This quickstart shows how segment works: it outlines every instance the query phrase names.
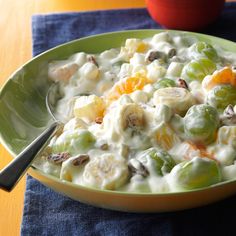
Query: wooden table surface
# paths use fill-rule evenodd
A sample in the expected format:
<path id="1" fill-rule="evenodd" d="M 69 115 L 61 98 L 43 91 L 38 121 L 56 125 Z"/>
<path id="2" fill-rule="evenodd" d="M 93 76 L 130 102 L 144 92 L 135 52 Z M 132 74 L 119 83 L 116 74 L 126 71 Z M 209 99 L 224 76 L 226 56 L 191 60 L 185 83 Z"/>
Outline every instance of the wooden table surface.
<path id="1" fill-rule="evenodd" d="M 32 53 L 31 48 L 31 18 L 32 14 L 41 13 L 59 12 L 78 11 L 90 10 L 107 9 L 137 7 L 145 7 L 145 0 L 127 0 L 123 1 L 101 0 L 0 0 L 0 31 L 1 35 L 0 40 L 0 67 L 1 71 L 0 76 L 0 87 L 2 86 L 12 72 L 13 72 L 21 65 L 31 58 Z M 0 190 L 0 236 L 14 236 L 20 234 L 20 228 L 22 217 L 25 183 L 25 179 L 24 177 L 11 193 L 6 193 Z M 8 163 L 11 159 L 10 155 L 0 143 L 0 169 Z"/>

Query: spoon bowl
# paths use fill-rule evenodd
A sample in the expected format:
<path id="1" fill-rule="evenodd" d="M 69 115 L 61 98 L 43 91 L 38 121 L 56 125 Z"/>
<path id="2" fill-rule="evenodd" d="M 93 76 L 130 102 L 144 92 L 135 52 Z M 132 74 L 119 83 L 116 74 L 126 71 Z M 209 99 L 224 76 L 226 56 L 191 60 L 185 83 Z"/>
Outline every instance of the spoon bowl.
<path id="1" fill-rule="evenodd" d="M 50 114 L 54 121 L 49 128 L 48 128 L 31 143 L 2 170 L 0 172 L 0 189 L 10 192 L 25 173 L 37 155 L 47 142 L 51 136 L 52 136 L 62 127 L 63 123 L 56 118 L 54 110 L 55 109 L 54 105 L 56 104 L 57 98 L 56 93 L 58 96 L 58 90 L 59 88 L 58 83 L 53 83 L 50 87 L 47 93 L 46 98 L 46 106 L 49 114 Z"/>

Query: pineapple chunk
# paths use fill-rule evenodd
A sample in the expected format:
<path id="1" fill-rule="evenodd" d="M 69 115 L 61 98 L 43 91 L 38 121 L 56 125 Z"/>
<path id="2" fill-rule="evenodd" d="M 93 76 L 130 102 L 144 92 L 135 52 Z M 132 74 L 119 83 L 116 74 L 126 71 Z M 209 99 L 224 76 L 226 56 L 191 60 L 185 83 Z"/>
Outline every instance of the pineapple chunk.
<path id="1" fill-rule="evenodd" d="M 141 53 L 145 52 L 148 47 L 148 45 L 141 40 L 140 39 L 130 38 L 131 39 L 127 39 L 125 43 L 125 47 L 132 53 L 136 52 Z"/>
<path id="2" fill-rule="evenodd" d="M 121 47 L 121 52 L 120 52 L 122 56 L 128 60 L 133 57 L 134 53 L 144 53 L 148 48 L 149 47 L 147 43 L 144 42 L 140 39 L 131 38 L 126 40 L 125 45 L 124 47 Z"/>
<path id="3" fill-rule="evenodd" d="M 105 104 L 102 98 L 99 97 L 95 95 L 90 95 L 88 96 L 82 96 L 76 99 L 74 107 L 74 116 L 78 118 L 85 119 L 85 120 L 90 122 L 95 121 L 95 119 L 99 117 L 103 117 L 103 115 L 105 108 Z"/>

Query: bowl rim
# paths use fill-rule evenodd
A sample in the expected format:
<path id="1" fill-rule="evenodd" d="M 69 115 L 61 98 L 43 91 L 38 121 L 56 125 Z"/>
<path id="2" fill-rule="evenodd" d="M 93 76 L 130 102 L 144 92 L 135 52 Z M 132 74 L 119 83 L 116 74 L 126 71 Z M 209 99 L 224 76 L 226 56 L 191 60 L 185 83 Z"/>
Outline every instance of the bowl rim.
<path id="1" fill-rule="evenodd" d="M 102 194 L 117 195 L 125 196 L 129 195 L 134 196 L 146 196 L 144 197 L 151 196 L 159 197 L 187 194 L 197 193 L 209 190 L 209 189 L 218 188 L 235 183 L 236 183 L 236 178 L 234 179 L 224 181 L 205 187 L 195 189 L 179 191 L 169 192 L 130 192 L 118 190 L 114 190 L 98 189 L 98 188 L 80 185 L 64 180 L 59 179 L 59 178 L 52 175 L 46 173 L 32 165 L 31 165 L 27 172 L 31 172 L 32 171 L 39 175 L 41 175 L 55 182 L 69 186 L 76 189 L 76 188 L 81 190 L 94 192 Z M 35 56 L 28 60 L 11 74 L 2 85 L 0 88 L 0 99 L 9 82 L 14 79 L 15 75 L 20 71 L 27 65 L 38 58 L 62 47 L 76 43 L 78 43 L 81 41 L 98 37 L 104 37 L 119 34 L 132 34 L 146 32 L 156 34 L 154 33 L 168 32 L 184 34 L 197 37 L 203 37 L 211 39 L 209 40 L 214 40 L 232 44 L 236 46 L 236 42 L 231 41 L 227 39 L 222 38 L 206 34 L 198 33 L 190 31 L 173 30 L 165 29 L 138 29 L 134 30 L 113 31 L 105 33 L 97 34 L 79 38 L 80 39 L 75 39 L 65 43 L 58 45 L 43 52 Z M 4 140 L 0 130 L 0 142 L 14 159 L 17 155 Z"/>
<path id="2" fill-rule="evenodd" d="M 140 196 L 149 197 L 162 197 L 173 196 L 177 196 L 185 194 L 190 194 L 204 192 L 213 189 L 224 187 L 225 185 L 229 185 L 235 183 L 236 183 L 236 179 L 232 180 L 229 180 L 205 187 L 194 189 L 181 191 L 165 192 L 132 192 L 117 190 L 112 190 L 100 189 L 93 187 L 89 187 L 81 185 L 76 184 L 65 180 L 62 180 L 52 175 L 46 173 L 39 169 L 34 167 L 35 166 L 31 166 L 31 171 L 35 172 L 35 173 L 43 176 L 55 182 L 62 184 L 64 184 L 75 189 L 77 189 L 91 192 L 95 192 L 100 194 L 104 194 L 126 196 L 133 196 L 142 197 Z"/>

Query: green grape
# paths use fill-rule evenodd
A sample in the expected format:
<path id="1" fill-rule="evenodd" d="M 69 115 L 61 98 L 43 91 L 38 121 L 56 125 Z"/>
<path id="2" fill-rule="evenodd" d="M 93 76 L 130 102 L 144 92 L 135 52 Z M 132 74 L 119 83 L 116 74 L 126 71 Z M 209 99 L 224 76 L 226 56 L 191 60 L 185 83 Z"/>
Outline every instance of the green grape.
<path id="1" fill-rule="evenodd" d="M 190 190 L 192 189 L 206 187 L 217 183 L 221 181 L 221 174 L 220 169 L 216 161 L 206 158 L 202 158 L 196 157 L 192 159 L 193 160 L 183 162 L 175 166 L 171 172 L 171 176 L 175 185 L 178 189 L 183 189 Z"/>
<path id="2" fill-rule="evenodd" d="M 194 80 L 202 81 L 205 76 L 208 75 L 212 74 L 216 69 L 216 66 L 214 62 L 206 58 L 201 58 L 197 60 L 193 60 L 184 66 L 184 67 L 181 74 L 181 78 L 185 79 L 186 81 L 190 82 Z"/>
<path id="3" fill-rule="evenodd" d="M 229 104 L 234 105 L 236 105 L 236 88 L 230 85 L 218 85 L 209 91 L 207 95 L 207 103 L 214 107 L 219 111 L 222 112 Z"/>
<path id="4" fill-rule="evenodd" d="M 160 80 L 153 85 L 156 90 L 161 88 L 172 87 L 176 87 L 176 84 L 174 80 L 166 78 L 164 78 Z"/>
<path id="5" fill-rule="evenodd" d="M 65 132 L 60 135 L 54 142 L 50 144 L 53 153 L 69 152 L 72 155 L 78 154 L 84 152 L 90 148 L 95 142 L 95 138 L 94 137 L 89 131 L 83 130 L 74 130 L 76 131 L 72 133 L 70 132 Z"/>
<path id="6" fill-rule="evenodd" d="M 190 108 L 186 114 L 183 120 L 184 126 L 184 130 L 186 137 L 194 142 L 202 144 L 207 144 L 211 143 L 215 139 L 218 126 L 219 126 L 219 117 L 217 111 L 214 107 L 205 104 L 201 104 L 199 105 L 195 105 Z"/>
<path id="7" fill-rule="evenodd" d="M 215 49 L 209 44 L 205 42 L 197 42 L 189 49 L 193 51 L 193 53 L 192 54 L 194 59 L 198 59 L 200 57 L 205 57 L 211 60 L 216 61 L 219 59 L 218 55 Z"/>
<path id="8" fill-rule="evenodd" d="M 148 157 L 155 161 L 155 169 L 157 173 L 157 174 L 162 176 L 170 172 L 172 169 L 176 164 L 175 162 L 169 153 L 163 150 L 159 150 L 152 148 L 151 150 L 146 153 L 147 157 Z"/>

